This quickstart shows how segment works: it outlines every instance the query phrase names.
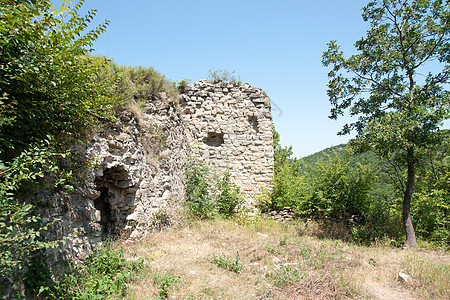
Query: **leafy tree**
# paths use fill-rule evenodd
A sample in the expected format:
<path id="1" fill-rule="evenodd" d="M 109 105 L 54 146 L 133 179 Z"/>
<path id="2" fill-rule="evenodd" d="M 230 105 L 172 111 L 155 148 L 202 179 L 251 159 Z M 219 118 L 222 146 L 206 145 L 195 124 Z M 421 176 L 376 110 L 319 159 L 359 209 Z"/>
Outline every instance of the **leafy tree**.
<path id="1" fill-rule="evenodd" d="M 357 136 L 351 144 L 361 151 L 371 149 L 384 158 L 406 169 L 406 179 L 401 182 L 403 192 L 402 219 L 406 234 L 405 247 L 417 247 L 416 239 L 410 211 L 411 201 L 417 168 L 421 165 L 422 153 L 440 143 L 439 127 L 443 121 L 449 118 L 450 108 L 448 87 L 450 76 L 450 43 L 449 39 L 450 25 L 449 0 L 375 0 L 368 3 L 363 9 L 363 19 L 371 25 L 365 36 L 355 43 L 358 53 L 346 59 L 335 40 L 328 43 L 328 50 L 323 53 L 323 65 L 333 67 L 329 73 L 328 94 L 332 107 L 330 118 L 335 119 L 348 110 L 351 116 L 357 116 L 357 121 L 344 126 L 340 134 L 346 134 L 353 130 L 357 131 Z"/>
<path id="2" fill-rule="evenodd" d="M 18 276 L 32 253 L 36 250 L 46 248 L 55 244 L 40 241 L 40 236 L 45 227 L 39 226 L 39 217 L 35 214 L 33 205 L 20 200 L 25 188 L 46 178 L 48 187 L 61 186 L 70 174 L 70 170 L 61 169 L 61 160 L 70 153 L 67 146 L 86 136 L 95 124 L 101 120 L 109 118 L 109 113 L 116 103 L 111 94 L 116 83 L 114 76 L 104 76 L 105 69 L 102 60 L 87 55 L 93 42 L 107 28 L 105 23 L 91 30 L 86 29 L 96 12 L 91 10 L 84 17 L 78 14 L 84 0 L 77 1 L 71 8 L 71 1 L 65 1 L 58 12 L 48 0 L 5 0 L 0 7 L 0 249 L 1 253 L 0 266 L 0 276 Z"/>

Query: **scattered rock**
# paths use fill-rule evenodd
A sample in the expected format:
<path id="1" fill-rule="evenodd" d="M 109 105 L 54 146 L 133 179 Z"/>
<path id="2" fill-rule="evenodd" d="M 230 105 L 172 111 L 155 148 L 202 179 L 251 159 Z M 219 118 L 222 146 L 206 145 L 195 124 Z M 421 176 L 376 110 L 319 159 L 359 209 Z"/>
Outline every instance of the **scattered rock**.
<path id="1" fill-rule="evenodd" d="M 411 276 L 401 272 L 399 272 L 398 277 L 398 279 L 402 282 L 406 284 L 411 284 L 412 282 L 412 278 Z"/>

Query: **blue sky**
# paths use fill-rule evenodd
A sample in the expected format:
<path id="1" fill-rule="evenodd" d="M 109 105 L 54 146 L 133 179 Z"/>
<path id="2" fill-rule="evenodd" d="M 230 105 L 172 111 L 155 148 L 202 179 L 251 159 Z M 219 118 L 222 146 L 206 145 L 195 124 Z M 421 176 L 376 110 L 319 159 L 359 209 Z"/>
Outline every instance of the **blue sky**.
<path id="1" fill-rule="evenodd" d="M 86 0 L 84 9 L 98 9 L 93 25 L 106 19 L 111 22 L 107 30 L 94 45 L 95 54 L 104 55 L 121 65 L 152 67 L 169 79 L 178 81 L 187 78 L 195 80 L 206 78 L 209 70 L 214 68 L 234 71 L 243 80 L 266 91 L 273 103 L 273 119 L 284 146 L 292 145 L 295 157 L 303 157 L 331 146 L 347 142 L 349 137 L 340 137 L 336 134 L 346 120 L 335 121 L 328 119 L 330 107 L 326 94 L 327 70 L 321 63 L 321 56 L 329 40 L 337 40 L 346 54 L 353 54 L 353 43 L 364 35 L 367 28 L 361 17 L 361 8 L 368 2 L 360 0 L 280 0 L 276 1 L 256 0 L 230 0 L 226 1 L 202 0 L 157 0 Z"/>

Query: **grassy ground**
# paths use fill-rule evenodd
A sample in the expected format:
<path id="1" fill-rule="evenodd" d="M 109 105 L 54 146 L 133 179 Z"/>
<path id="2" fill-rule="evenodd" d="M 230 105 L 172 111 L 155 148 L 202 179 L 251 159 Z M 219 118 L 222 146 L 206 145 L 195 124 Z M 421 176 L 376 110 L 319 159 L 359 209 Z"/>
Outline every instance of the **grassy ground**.
<path id="1" fill-rule="evenodd" d="M 173 227 L 167 231 L 149 235 L 143 240 L 133 245 L 125 246 L 127 259 L 137 259 L 141 257 L 145 259 L 146 271 L 139 280 L 130 284 L 128 288 L 127 299 L 316 299 L 450 299 L 450 258 L 448 253 L 436 251 L 404 250 L 380 244 L 369 247 L 358 246 L 341 240 L 326 237 L 340 232 L 323 231 L 317 224 L 307 224 L 299 223 L 288 225 L 264 219 L 254 221 L 234 219 L 236 220 L 215 220 L 192 222 Z M 409 285 L 398 280 L 399 271 L 412 276 L 413 280 Z"/>

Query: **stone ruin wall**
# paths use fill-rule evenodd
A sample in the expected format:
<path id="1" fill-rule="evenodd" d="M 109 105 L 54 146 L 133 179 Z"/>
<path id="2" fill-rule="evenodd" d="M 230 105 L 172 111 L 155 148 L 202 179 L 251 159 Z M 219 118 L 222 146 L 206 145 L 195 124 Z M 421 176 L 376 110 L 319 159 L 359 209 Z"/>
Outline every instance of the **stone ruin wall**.
<path id="1" fill-rule="evenodd" d="M 191 146 L 199 148 L 201 159 L 213 163 L 221 172 L 229 169 L 231 178 L 244 194 L 246 205 L 255 204 L 255 196 L 261 193 L 263 189 L 271 186 L 273 177 L 273 158 L 274 154 L 273 143 L 272 120 L 270 100 L 262 90 L 246 83 L 242 84 L 237 84 L 230 82 L 213 82 L 201 80 L 186 88 L 181 97 L 181 104 L 183 112 L 183 117 L 190 131 Z"/>
<path id="2" fill-rule="evenodd" d="M 71 193 L 61 193 L 53 191 L 43 191 L 34 195 L 32 200 L 40 204 L 43 222 L 49 222 L 58 219 L 50 229 L 46 240 L 61 240 L 65 237 L 69 237 L 61 247 L 49 251 L 51 256 L 49 260 L 51 266 L 57 273 L 64 270 L 65 261 L 69 259 L 76 261 L 82 260 L 106 239 L 119 235 L 130 241 L 137 240 L 153 230 L 170 225 L 175 210 L 184 202 L 185 190 L 183 182 L 185 162 L 190 154 L 190 148 L 186 135 L 186 127 L 175 102 L 163 94 L 149 102 L 142 108 L 135 107 L 123 113 L 119 122 L 110 125 L 107 130 L 94 137 L 84 146 L 79 146 L 79 150 L 91 159 L 91 167 L 87 172 L 85 181 L 81 183 Z"/>
<path id="3" fill-rule="evenodd" d="M 253 197 L 262 191 L 262 187 L 272 184 L 273 168 L 273 154 L 272 123 L 269 98 L 260 89 L 244 84 L 238 86 L 225 82 L 213 83 L 206 81 L 199 81 L 184 90 L 180 97 L 181 107 L 164 93 L 141 108 L 134 107 L 123 114 L 120 121 L 96 136 L 79 150 L 91 159 L 92 165 L 86 175 L 86 180 L 70 193 L 43 191 L 35 194 L 32 200 L 42 207 L 41 213 L 44 223 L 59 219 L 51 227 L 47 240 L 58 240 L 70 236 L 61 247 L 51 250 L 50 262 L 54 270 L 64 270 L 64 260 L 81 260 L 106 238 L 121 235 L 131 241 L 140 239 L 148 232 L 169 224 L 174 215 L 170 215 L 185 200 L 185 188 L 183 183 L 185 162 L 191 156 L 191 147 L 200 146 L 202 158 L 213 163 L 221 170 L 229 169 L 232 179 L 246 196 L 247 204 L 252 204 Z"/>

